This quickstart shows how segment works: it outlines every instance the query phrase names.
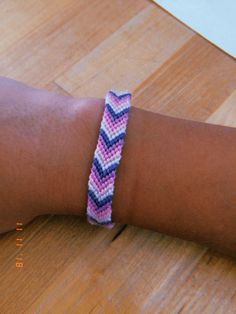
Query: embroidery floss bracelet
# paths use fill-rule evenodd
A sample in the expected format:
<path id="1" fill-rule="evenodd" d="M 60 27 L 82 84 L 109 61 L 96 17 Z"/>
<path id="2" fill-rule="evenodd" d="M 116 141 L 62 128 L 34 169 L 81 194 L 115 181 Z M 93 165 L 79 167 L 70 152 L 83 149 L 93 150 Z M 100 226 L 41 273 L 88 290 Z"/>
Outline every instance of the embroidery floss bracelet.
<path id="1" fill-rule="evenodd" d="M 91 224 L 98 225 L 111 229 L 115 225 L 112 221 L 112 200 L 113 198 L 116 173 L 122 154 L 128 120 L 128 116 L 131 105 L 131 93 L 127 92 L 119 92 L 111 90 L 107 92 L 105 99 L 105 108 L 101 123 L 99 135 L 88 183 L 87 221 Z"/>

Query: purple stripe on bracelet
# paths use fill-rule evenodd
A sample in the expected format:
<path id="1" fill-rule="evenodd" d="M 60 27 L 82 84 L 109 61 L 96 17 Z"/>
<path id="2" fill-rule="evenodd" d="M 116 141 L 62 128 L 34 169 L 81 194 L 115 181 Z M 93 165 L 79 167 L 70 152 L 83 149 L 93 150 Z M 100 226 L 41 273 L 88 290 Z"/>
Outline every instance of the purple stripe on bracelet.
<path id="1" fill-rule="evenodd" d="M 128 92 L 120 92 L 110 91 L 106 94 L 105 103 L 105 107 L 103 117 L 101 123 L 97 146 L 94 154 L 93 163 L 89 177 L 88 188 L 87 220 L 90 224 L 101 225 L 107 228 L 111 228 L 115 225 L 112 221 L 112 200 L 114 192 L 114 188 L 116 173 L 121 157 L 128 120 L 128 115 L 131 105 L 131 94 Z"/>

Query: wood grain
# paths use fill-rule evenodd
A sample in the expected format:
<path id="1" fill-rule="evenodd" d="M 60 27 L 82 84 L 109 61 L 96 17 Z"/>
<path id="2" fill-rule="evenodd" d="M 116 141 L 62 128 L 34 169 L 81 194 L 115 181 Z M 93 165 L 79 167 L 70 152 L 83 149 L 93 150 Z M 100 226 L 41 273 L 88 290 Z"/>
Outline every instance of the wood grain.
<path id="1" fill-rule="evenodd" d="M 116 31 L 106 40 L 99 45 L 89 54 L 63 74 L 56 80 L 57 84 L 70 93 L 79 96 L 89 96 L 92 88 L 94 96 L 103 97 L 106 90 L 113 86 L 122 90 L 126 88 L 132 91 L 153 73 L 193 36 L 193 33 L 181 24 L 177 24 L 174 20 L 155 5 L 150 5 Z M 116 56 L 116 62 L 114 62 L 114 56 Z M 95 72 L 99 67 L 99 72 Z"/>
<path id="2" fill-rule="evenodd" d="M 157 71 L 152 75 L 135 90 L 137 100 L 136 105 L 141 107 L 144 106 L 152 111 L 156 110 L 161 113 L 195 120 L 204 121 L 213 113 L 236 88 L 236 63 L 232 58 L 225 54 L 202 38 L 197 35 L 195 35 L 171 58 Z"/>
<path id="3" fill-rule="evenodd" d="M 78 0 L 53 1 L 54 6 L 51 4 L 48 8 L 48 1 L 44 1 L 44 7 L 49 9 L 45 11 L 47 22 L 43 22 L 39 17 L 37 27 L 35 25 L 30 29 L 28 33 L 14 42 L 16 37 L 19 37 L 17 30 L 23 19 L 24 23 L 29 23 L 36 18 L 31 16 L 32 8 L 36 6 L 35 10 L 40 14 L 39 1 L 27 0 L 29 12 L 21 10 L 21 15 L 19 12 L 17 3 L 15 9 L 16 19 L 20 14 L 20 20 L 13 33 L 9 32 L 9 43 L 6 47 L 2 47 L 0 55 L 1 60 L 0 67 L 1 75 L 5 75 L 17 79 L 22 80 L 26 83 L 39 87 L 43 87 L 55 79 L 62 73 L 88 53 L 102 41 L 115 31 L 143 8 L 147 6 L 147 2 L 142 0 L 134 1 L 130 0 L 126 1 L 126 10 L 123 10 L 123 6 L 121 1 L 113 1 L 112 3 L 108 0 L 99 1 L 97 0 L 91 0 L 90 2 Z M 7 1 L 5 4 L 5 10 L 11 9 Z"/>
<path id="4" fill-rule="evenodd" d="M 0 74 L 15 78 L 37 87 L 44 87 L 67 95 L 103 97 L 107 88 L 128 89 L 134 93 L 133 105 L 165 114 L 236 127 L 236 62 L 231 58 L 199 36 L 148 0 L 108 1 L 86 0 L 21 1 L 11 0 L 0 2 L 0 26 L 1 34 L 0 51 Z M 234 261 L 197 244 L 165 236 L 152 231 L 117 224 L 114 229 L 108 230 L 87 224 L 85 220 L 74 216 L 40 216 L 26 226 L 23 231 L 24 243 L 22 248 L 16 248 L 17 231 L 12 231 L 0 236 L 1 251 L 0 256 L 0 297 L 1 313 L 84 313 L 220 313 L 236 313 L 236 265 Z M 24 257 L 24 268 L 16 268 L 15 259 L 21 251 Z"/>

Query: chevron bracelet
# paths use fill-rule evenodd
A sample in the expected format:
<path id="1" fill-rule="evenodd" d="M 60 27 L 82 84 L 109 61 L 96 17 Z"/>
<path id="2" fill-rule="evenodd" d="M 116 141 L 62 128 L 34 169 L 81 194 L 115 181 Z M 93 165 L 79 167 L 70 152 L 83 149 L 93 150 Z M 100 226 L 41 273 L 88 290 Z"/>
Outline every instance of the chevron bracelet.
<path id="1" fill-rule="evenodd" d="M 128 116 L 131 105 L 131 95 L 128 91 L 124 92 L 108 91 L 105 98 L 105 108 L 101 123 L 99 135 L 88 183 L 87 221 L 91 224 L 96 225 L 101 225 L 107 228 L 113 228 L 115 224 L 112 221 L 112 200 L 113 198 L 116 173 L 121 158 L 128 120 Z"/>

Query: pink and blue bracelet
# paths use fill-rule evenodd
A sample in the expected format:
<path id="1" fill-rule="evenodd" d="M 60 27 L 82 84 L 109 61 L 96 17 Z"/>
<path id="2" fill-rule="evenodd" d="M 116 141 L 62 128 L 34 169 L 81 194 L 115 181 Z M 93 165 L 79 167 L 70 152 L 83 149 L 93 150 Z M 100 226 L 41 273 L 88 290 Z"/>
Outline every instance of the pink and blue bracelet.
<path id="1" fill-rule="evenodd" d="M 105 107 L 101 123 L 98 140 L 94 156 L 88 184 L 87 222 L 94 225 L 99 225 L 110 229 L 115 225 L 112 219 L 112 201 L 114 192 L 116 173 L 120 162 L 125 138 L 129 112 L 131 105 L 131 95 L 128 91 L 123 92 L 111 91 L 107 92 L 105 99 Z"/>

